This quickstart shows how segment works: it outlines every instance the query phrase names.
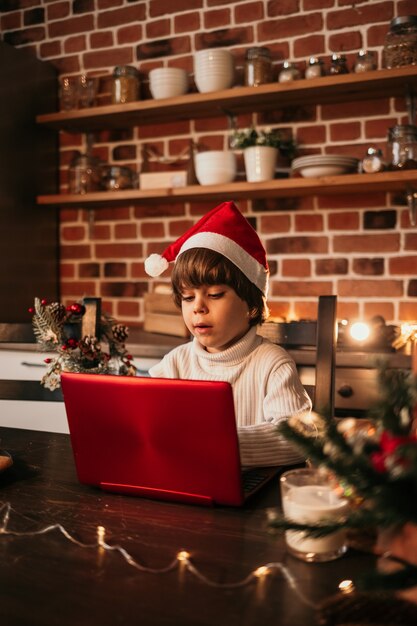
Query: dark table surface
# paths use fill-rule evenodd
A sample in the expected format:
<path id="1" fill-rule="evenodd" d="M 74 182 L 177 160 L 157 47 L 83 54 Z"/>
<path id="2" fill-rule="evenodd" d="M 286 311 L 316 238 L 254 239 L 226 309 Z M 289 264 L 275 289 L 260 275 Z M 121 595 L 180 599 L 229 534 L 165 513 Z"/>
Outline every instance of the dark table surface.
<path id="1" fill-rule="evenodd" d="M 0 576 L 0 619 L 5 626 L 112 625 L 250 626 L 254 625 L 307 626 L 315 624 L 316 609 L 312 607 L 337 592 L 339 583 L 345 579 L 353 579 L 365 569 L 372 567 L 374 557 L 351 550 L 342 559 L 324 564 L 307 564 L 287 555 L 283 537 L 267 532 L 267 508 L 279 506 L 278 478 L 242 508 L 208 507 L 162 502 L 107 493 L 78 483 L 76 476 L 69 436 L 24 430 L 0 428 L 0 447 L 12 453 L 14 465 L 0 475 Z M 105 544 L 122 546 L 138 565 L 159 570 L 174 562 L 179 551 L 188 550 L 191 562 L 203 579 L 180 564 L 167 573 L 151 573 L 130 565 L 120 552 L 97 546 L 97 526 L 105 527 Z M 253 578 L 246 584 L 231 589 L 227 584 L 243 581 L 259 567 L 269 563 L 282 563 L 295 581 L 295 591 L 277 568 L 261 580 Z M 51 525 L 58 525 L 75 540 L 94 547 L 81 547 L 58 530 L 45 531 Z M 19 536 L 2 533 L 6 529 L 25 533 Z M 6 521 L 8 504 L 12 508 Z"/>

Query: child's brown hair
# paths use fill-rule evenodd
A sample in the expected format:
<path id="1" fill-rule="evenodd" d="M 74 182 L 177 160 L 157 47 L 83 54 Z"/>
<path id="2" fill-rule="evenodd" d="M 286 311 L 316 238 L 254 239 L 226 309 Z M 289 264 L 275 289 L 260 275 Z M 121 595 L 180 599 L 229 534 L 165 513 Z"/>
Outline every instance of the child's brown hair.
<path id="1" fill-rule="evenodd" d="M 265 321 L 269 313 L 265 298 L 259 288 L 254 285 L 233 263 L 220 253 L 204 248 L 193 248 L 180 254 L 176 260 L 171 277 L 174 301 L 177 306 L 181 309 L 182 291 L 188 288 L 197 288 L 203 285 L 215 285 L 222 284 L 227 285 L 233 289 L 241 299 L 247 303 L 250 315 L 250 326 L 258 325 Z"/>

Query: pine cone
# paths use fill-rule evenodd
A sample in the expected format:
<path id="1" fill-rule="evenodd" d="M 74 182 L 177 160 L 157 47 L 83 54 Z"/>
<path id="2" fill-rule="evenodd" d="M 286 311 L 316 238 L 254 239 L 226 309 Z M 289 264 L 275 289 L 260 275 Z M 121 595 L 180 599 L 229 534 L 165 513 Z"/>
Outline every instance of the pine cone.
<path id="1" fill-rule="evenodd" d="M 117 341 L 121 343 L 125 342 L 128 336 L 128 327 L 124 325 L 120 324 L 119 324 L 112 326 L 112 332 L 114 337 Z"/>

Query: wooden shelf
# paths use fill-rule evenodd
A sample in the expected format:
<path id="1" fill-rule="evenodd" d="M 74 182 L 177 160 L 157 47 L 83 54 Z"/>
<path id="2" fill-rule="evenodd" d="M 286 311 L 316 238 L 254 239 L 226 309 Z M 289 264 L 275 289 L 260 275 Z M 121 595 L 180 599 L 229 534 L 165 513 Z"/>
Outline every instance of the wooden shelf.
<path id="1" fill-rule="evenodd" d="M 274 83 L 253 87 L 239 87 L 205 94 L 191 93 L 178 97 L 159 100 L 152 99 L 124 104 L 93 107 L 85 109 L 52 113 L 37 116 L 37 122 L 58 130 L 65 130 L 69 132 L 88 132 L 96 130 L 121 128 L 179 120 L 220 116 L 226 113 L 236 115 L 240 113 L 257 112 L 292 106 L 301 106 L 315 104 L 325 104 L 358 100 L 377 99 L 382 97 L 405 96 L 407 89 L 417 91 L 417 66 L 410 66 L 387 70 L 377 70 L 365 73 L 323 77 L 307 80 L 303 79 L 285 84 Z"/>
<path id="2" fill-rule="evenodd" d="M 279 179 L 258 183 L 236 182 L 225 185 L 209 185 L 205 186 L 195 185 L 179 188 L 170 188 L 147 190 L 134 190 L 94 192 L 82 195 L 76 194 L 63 194 L 39 196 L 36 201 L 40 205 L 52 205 L 62 207 L 77 207 L 92 208 L 102 206 L 116 206 L 148 202 L 158 202 L 162 203 L 183 201 L 208 200 L 229 200 L 280 197 L 299 197 L 309 195 L 320 195 L 399 191 L 405 192 L 408 188 L 417 190 L 417 170 L 386 172 L 371 174 L 350 174 L 317 178 L 299 178 Z"/>

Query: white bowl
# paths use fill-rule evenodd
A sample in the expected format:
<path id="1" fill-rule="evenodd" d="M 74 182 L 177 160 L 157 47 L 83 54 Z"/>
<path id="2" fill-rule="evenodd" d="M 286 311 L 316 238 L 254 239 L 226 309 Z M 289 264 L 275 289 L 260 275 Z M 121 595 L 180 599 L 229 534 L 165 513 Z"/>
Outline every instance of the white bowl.
<path id="1" fill-rule="evenodd" d="M 173 97 L 185 94 L 188 90 L 189 83 L 188 79 L 188 75 L 186 71 L 180 68 L 157 68 L 149 71 L 149 87 L 153 98 L 157 99 Z"/>
<path id="2" fill-rule="evenodd" d="M 237 170 L 236 158 L 234 153 L 228 150 L 214 150 L 197 153 L 194 160 L 196 176 L 198 181 L 201 185 L 222 184 L 231 182 L 235 179 Z"/>

